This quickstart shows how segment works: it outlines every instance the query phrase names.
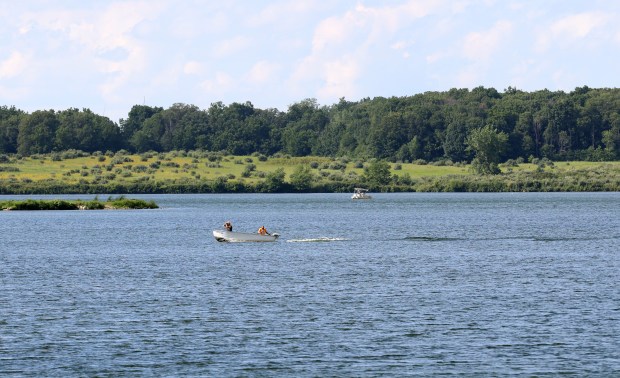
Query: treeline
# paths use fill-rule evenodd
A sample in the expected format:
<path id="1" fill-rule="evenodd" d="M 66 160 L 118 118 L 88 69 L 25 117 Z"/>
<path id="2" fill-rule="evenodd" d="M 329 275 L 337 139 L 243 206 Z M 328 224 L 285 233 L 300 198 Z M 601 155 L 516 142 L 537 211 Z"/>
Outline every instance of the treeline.
<path id="1" fill-rule="evenodd" d="M 343 100 L 329 106 L 319 106 L 315 100 L 309 99 L 293 104 L 285 111 L 274 109 L 257 109 L 250 102 L 225 105 L 218 101 L 205 110 L 186 104 L 174 104 L 167 109 L 136 104 L 118 124 L 87 109 L 80 110 L 73 108 L 62 111 L 42 110 L 27 113 L 14 107 L 0 106 L 0 152 L 27 155 L 74 149 L 89 152 L 127 150 L 133 152 L 187 150 L 223 151 L 237 155 L 284 153 L 293 156 L 344 156 L 408 162 L 419 160 L 429 161 L 448 160 L 455 162 L 470 162 L 477 152 L 471 145 L 471 136 L 483 129 L 491 129 L 505 137 L 497 139 L 503 144 L 496 149 L 501 152 L 500 160 L 543 158 L 554 160 L 616 160 L 620 158 L 620 89 L 580 87 L 571 92 L 542 90 L 529 93 L 509 87 L 502 93 L 492 88 L 479 87 L 474 89 L 453 89 L 443 92 L 428 92 L 414 96 L 366 99 L 355 102 Z"/>

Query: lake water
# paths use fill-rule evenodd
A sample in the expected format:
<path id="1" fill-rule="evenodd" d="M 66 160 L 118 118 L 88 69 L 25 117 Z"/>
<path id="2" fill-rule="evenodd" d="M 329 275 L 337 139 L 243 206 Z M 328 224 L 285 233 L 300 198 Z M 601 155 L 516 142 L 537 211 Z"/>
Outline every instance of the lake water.
<path id="1" fill-rule="evenodd" d="M 162 195 L 129 197 L 153 199 L 162 207 L 158 210 L 98 211 L 0 212 L 0 376 L 299 376 L 518 375 L 618 376 L 620 366 L 620 193 L 409 194 L 375 194 L 372 201 L 353 202 L 348 194 L 268 195 Z M 230 218 L 237 231 L 255 231 L 261 225 L 282 235 L 277 243 L 243 244 L 216 243 L 210 232 Z M 92 199 L 85 195 L 59 197 Z M 0 196 L 0 200 L 24 197 Z"/>

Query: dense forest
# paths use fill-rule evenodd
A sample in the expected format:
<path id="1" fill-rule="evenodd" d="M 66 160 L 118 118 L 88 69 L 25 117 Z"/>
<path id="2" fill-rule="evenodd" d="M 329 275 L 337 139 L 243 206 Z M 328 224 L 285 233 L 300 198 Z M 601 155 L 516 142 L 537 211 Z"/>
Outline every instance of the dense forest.
<path id="1" fill-rule="evenodd" d="M 136 104 L 118 124 L 87 109 L 41 110 L 28 113 L 11 106 L 0 106 L 0 154 L 20 154 L 24 156 L 74 149 L 89 152 L 126 150 L 132 152 L 188 150 L 224 151 L 236 155 L 248 155 L 255 153 L 270 155 L 281 153 L 293 156 L 316 156 L 376 158 L 399 162 L 450 160 L 454 162 L 472 162 L 485 129 L 494 136 L 492 147 L 497 160 L 545 158 L 553 160 L 616 160 L 620 158 L 620 89 L 580 87 L 571 92 L 542 90 L 529 93 L 509 87 L 502 93 L 492 88 L 479 87 L 472 89 L 453 89 L 443 92 L 428 92 L 407 97 L 367 98 L 354 102 L 342 99 L 336 104 L 321 107 L 313 98 L 290 105 L 287 111 L 255 108 L 250 102 L 225 105 L 218 101 L 205 110 L 189 104 L 174 104 L 167 109 Z"/>

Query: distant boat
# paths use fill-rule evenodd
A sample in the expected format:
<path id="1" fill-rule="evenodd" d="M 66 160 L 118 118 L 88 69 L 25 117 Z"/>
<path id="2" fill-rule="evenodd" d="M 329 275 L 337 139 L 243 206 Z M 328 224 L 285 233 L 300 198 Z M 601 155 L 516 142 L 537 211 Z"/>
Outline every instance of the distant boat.
<path id="1" fill-rule="evenodd" d="M 361 199 L 365 200 L 372 199 L 372 195 L 371 197 L 368 193 L 367 195 L 368 190 L 363 188 L 355 188 L 354 191 L 353 195 L 350 197 L 355 200 Z"/>
<path id="2" fill-rule="evenodd" d="M 276 233 L 272 234 L 263 235 L 256 233 L 252 233 L 236 232 L 224 230 L 214 230 L 213 233 L 214 238 L 219 242 L 273 242 L 277 240 L 280 235 Z"/>

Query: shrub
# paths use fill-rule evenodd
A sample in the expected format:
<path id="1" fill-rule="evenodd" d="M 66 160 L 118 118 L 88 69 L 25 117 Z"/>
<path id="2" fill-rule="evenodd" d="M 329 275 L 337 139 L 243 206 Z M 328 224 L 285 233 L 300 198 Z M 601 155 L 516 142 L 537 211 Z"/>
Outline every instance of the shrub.
<path id="1" fill-rule="evenodd" d="M 112 159 L 111 163 L 114 164 L 122 164 L 126 162 L 133 162 L 133 161 L 130 157 L 124 156 L 116 156 Z"/>
<path id="2" fill-rule="evenodd" d="M 81 157 L 85 157 L 89 156 L 89 153 L 80 150 L 70 149 L 69 150 L 63 151 L 61 154 L 62 159 L 73 159 Z"/>
<path id="3" fill-rule="evenodd" d="M 221 154 L 215 153 L 210 153 L 207 155 L 207 159 L 211 162 L 221 161 L 222 159 L 222 158 Z"/>
<path id="4" fill-rule="evenodd" d="M 336 170 L 346 169 L 346 165 L 342 163 L 338 162 L 334 162 L 329 165 L 329 169 Z"/>

